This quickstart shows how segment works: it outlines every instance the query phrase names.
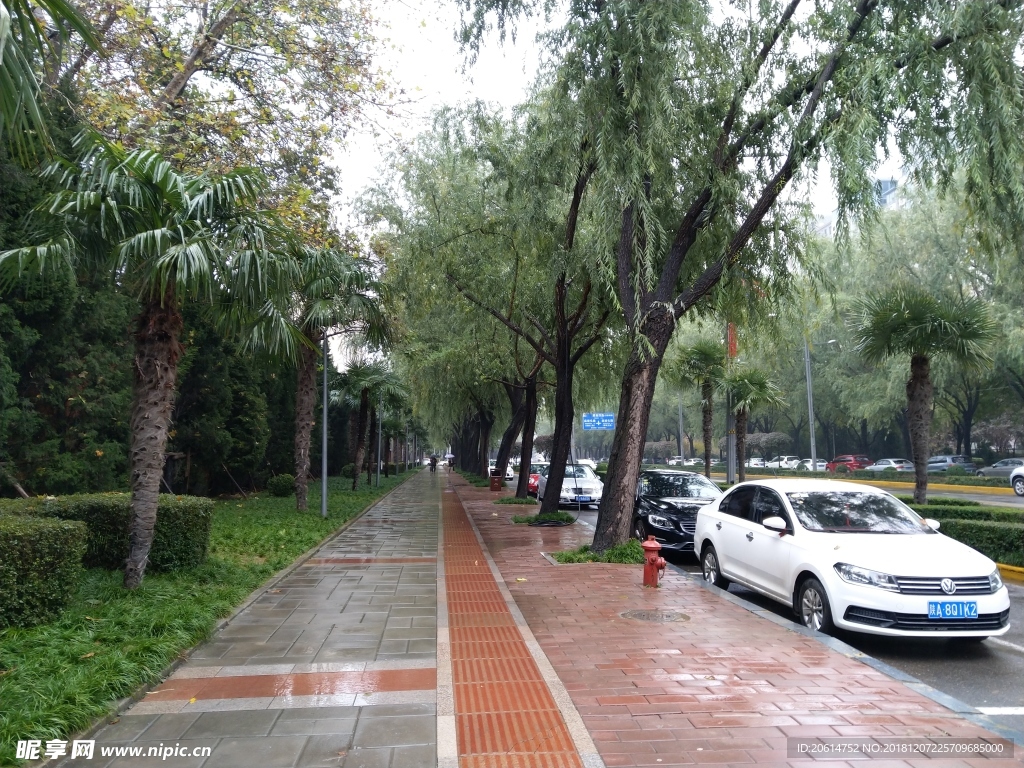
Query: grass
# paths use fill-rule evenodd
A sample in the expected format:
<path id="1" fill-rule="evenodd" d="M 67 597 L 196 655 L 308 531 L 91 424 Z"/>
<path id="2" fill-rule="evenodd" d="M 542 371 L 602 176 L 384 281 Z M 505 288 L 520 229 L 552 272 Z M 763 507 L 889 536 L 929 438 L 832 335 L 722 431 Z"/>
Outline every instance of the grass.
<path id="1" fill-rule="evenodd" d="M 176 657 L 209 636 L 215 625 L 266 580 L 322 540 L 410 474 L 383 479 L 379 489 L 348 490 L 351 480 L 329 479 L 329 514 L 326 520 L 319 516 L 319 484 L 311 484 L 308 513 L 296 513 L 294 497 L 219 502 L 215 505 L 209 560 L 199 568 L 164 574 L 147 574 L 141 587 L 132 593 L 121 589 L 122 573 L 89 568 L 72 605 L 55 621 L 30 628 L 11 628 L 0 631 L 0 765 L 14 765 L 15 743 L 20 739 L 65 739 L 111 711 L 112 703 L 159 679 L 160 672 Z"/>
<path id="2" fill-rule="evenodd" d="M 492 503 L 498 504 L 513 505 L 536 505 L 538 504 L 537 500 L 529 497 L 525 498 L 520 498 L 513 496 L 508 496 L 497 499 Z"/>
<path id="3" fill-rule="evenodd" d="M 534 523 L 543 524 L 550 524 L 554 523 L 561 524 L 571 524 L 576 521 L 576 517 L 563 511 L 554 511 L 556 512 L 543 513 L 532 515 L 517 515 L 512 517 L 512 522 L 516 524 L 530 524 Z"/>
<path id="4" fill-rule="evenodd" d="M 589 545 L 584 545 L 574 550 L 552 553 L 552 557 L 558 562 L 564 564 L 577 563 L 600 562 L 626 564 L 644 564 L 644 553 L 639 541 L 631 539 L 625 543 L 610 548 L 602 554 L 592 552 Z"/>

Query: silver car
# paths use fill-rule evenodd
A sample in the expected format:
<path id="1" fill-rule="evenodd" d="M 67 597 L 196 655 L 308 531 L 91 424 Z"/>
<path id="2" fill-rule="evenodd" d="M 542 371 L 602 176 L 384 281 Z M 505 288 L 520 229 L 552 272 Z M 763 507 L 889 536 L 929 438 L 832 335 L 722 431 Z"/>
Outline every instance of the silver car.
<path id="1" fill-rule="evenodd" d="M 988 477 L 1001 477 L 1008 478 L 1015 469 L 1024 466 L 1024 459 L 1016 458 L 1010 458 L 999 461 L 990 466 L 979 469 L 976 473 L 977 476 Z"/>
<path id="2" fill-rule="evenodd" d="M 866 471 L 881 472 L 887 470 L 894 470 L 898 472 L 904 472 L 913 473 L 915 469 L 913 462 L 905 459 L 879 459 L 873 464 L 864 468 Z"/>

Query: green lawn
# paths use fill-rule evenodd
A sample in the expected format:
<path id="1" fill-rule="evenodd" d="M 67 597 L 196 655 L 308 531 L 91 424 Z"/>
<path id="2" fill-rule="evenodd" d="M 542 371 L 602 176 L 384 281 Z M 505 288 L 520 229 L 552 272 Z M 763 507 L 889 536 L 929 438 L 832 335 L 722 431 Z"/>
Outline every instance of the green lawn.
<path id="1" fill-rule="evenodd" d="M 130 593 L 120 588 L 122 573 L 89 569 L 72 605 L 54 622 L 27 629 L 0 630 L 0 765 L 13 765 L 17 739 L 61 739 L 90 725 L 94 719 L 108 713 L 114 702 L 159 679 L 159 673 L 177 656 L 207 637 L 219 619 L 229 615 L 252 591 L 411 474 L 382 480 L 380 489 L 345 490 L 352 482 L 333 477 L 329 482 L 329 517 L 325 520 L 319 516 L 319 483 L 310 488 L 310 512 L 301 514 L 294 510 L 294 497 L 218 502 L 215 507 L 209 560 L 197 569 L 167 574 L 147 574 L 141 588 Z"/>

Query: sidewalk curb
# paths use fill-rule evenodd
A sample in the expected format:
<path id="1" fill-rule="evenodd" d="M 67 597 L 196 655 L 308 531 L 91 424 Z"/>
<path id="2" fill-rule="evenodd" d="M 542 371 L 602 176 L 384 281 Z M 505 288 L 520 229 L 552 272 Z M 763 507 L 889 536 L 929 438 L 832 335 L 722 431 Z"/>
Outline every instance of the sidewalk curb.
<path id="1" fill-rule="evenodd" d="M 98 718 L 85 730 L 70 735 L 66 739 L 69 743 L 73 740 L 88 740 L 114 719 L 118 719 L 156 687 L 161 684 L 217 633 L 231 623 L 239 614 L 250 606 L 278 583 L 304 564 L 325 544 L 335 538 L 379 503 L 389 496 L 415 475 L 414 473 L 382 496 L 372 502 L 321 541 L 258 587 L 238 606 L 226 617 L 220 620 L 211 630 L 209 636 L 181 653 L 159 673 L 159 679 L 152 683 L 142 686 L 131 695 L 116 701 L 112 711 Z M 56 768 L 71 759 L 69 756 L 41 761 L 34 761 L 24 763 L 33 768 Z"/>
<path id="2" fill-rule="evenodd" d="M 1013 581 L 1019 583 L 1024 583 L 1024 568 L 997 563 L 997 566 L 1003 579 Z"/>
<path id="3" fill-rule="evenodd" d="M 703 579 L 669 562 L 669 567 L 673 568 L 679 575 L 733 604 L 786 629 L 813 639 L 848 658 L 859 661 L 897 681 L 904 683 L 907 687 L 972 722 L 1004 738 L 1012 740 L 1016 745 L 1024 745 L 1024 731 L 1017 730 L 993 721 L 976 708 L 932 687 L 916 678 L 833 637 L 804 627 L 727 591 L 706 583 Z"/>

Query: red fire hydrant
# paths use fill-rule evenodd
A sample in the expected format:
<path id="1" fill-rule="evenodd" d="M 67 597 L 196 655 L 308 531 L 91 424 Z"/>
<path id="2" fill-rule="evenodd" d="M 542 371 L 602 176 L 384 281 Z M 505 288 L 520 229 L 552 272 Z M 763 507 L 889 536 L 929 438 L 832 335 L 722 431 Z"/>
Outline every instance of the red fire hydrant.
<path id="1" fill-rule="evenodd" d="M 662 546 L 658 543 L 653 535 L 649 535 L 647 541 L 642 542 L 641 545 L 645 553 L 645 559 L 643 581 L 643 586 L 657 588 L 659 585 L 659 577 L 666 567 L 666 560 L 658 555 Z"/>

